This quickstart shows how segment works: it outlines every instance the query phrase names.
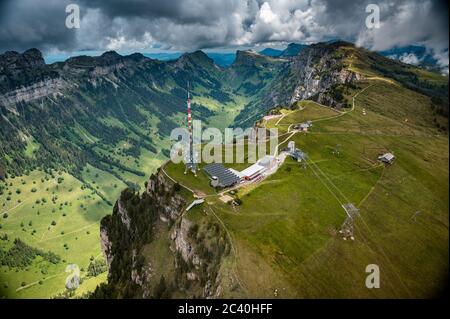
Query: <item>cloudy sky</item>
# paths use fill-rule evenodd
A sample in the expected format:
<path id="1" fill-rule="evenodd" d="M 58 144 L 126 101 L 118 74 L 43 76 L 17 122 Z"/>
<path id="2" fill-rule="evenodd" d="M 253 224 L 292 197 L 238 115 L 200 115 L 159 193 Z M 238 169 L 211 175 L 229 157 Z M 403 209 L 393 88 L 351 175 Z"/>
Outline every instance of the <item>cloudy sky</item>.
<path id="1" fill-rule="evenodd" d="M 163 50 L 190 51 L 197 49 L 213 49 L 222 50 L 243 47 L 280 47 L 290 42 L 309 43 L 339 38 L 373 50 L 382 50 L 413 44 L 423 45 L 438 59 L 442 66 L 448 66 L 448 1 L 426 0 L 363 0 L 359 1 L 337 0 L 127 0 L 0 0 L 0 52 L 7 50 L 21 51 L 35 46 L 47 54 L 54 54 L 88 50 L 116 50 L 120 52 Z M 72 3 L 79 5 L 81 20 L 79 29 L 68 29 L 65 25 L 67 5 Z M 380 28 L 368 29 L 365 22 L 367 16 L 366 7 L 371 2 L 380 7 Z"/>

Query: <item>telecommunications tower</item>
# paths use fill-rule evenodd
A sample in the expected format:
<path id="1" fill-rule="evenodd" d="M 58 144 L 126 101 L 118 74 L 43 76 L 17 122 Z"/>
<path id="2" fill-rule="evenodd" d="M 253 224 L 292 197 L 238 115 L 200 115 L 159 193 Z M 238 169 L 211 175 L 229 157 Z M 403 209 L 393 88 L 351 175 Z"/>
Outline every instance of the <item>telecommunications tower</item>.
<path id="1" fill-rule="evenodd" d="M 191 106 L 189 88 L 189 83 L 188 81 L 187 90 L 187 101 L 188 123 L 188 128 L 189 136 L 188 145 L 186 145 L 185 160 L 186 165 L 184 174 L 186 174 L 188 170 L 192 170 L 190 171 L 196 176 L 197 165 L 195 159 L 194 145 L 193 138 L 192 117 L 191 110 Z"/>

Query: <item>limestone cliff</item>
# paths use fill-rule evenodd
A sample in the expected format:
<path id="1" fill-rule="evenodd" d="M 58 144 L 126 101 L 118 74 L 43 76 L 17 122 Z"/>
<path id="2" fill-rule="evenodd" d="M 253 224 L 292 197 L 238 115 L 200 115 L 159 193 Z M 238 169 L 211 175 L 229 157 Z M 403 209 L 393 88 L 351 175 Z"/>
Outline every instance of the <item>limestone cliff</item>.
<path id="1" fill-rule="evenodd" d="M 288 106 L 299 100 L 311 99 L 323 104 L 334 107 L 341 107 L 345 106 L 343 101 L 341 101 L 332 94 L 335 87 L 340 85 L 347 86 L 352 85 L 357 81 L 362 79 L 362 75 L 349 70 L 344 64 L 346 56 L 346 52 L 345 48 L 352 45 L 348 43 L 340 42 L 333 44 L 327 44 L 321 43 L 309 46 L 301 51 L 297 56 L 293 57 L 281 72 L 267 96 L 267 101 L 273 105 L 281 105 Z"/>
<path id="2" fill-rule="evenodd" d="M 107 52 L 98 57 L 93 57 L 83 56 L 70 58 L 64 62 L 60 62 L 49 65 L 45 64 L 44 60 L 40 51 L 36 49 L 30 49 L 21 54 L 14 51 L 8 51 L 0 55 L 0 106 L 4 106 L 7 110 L 19 116 L 15 105 L 24 102 L 30 102 L 48 97 L 55 99 L 66 92 L 66 89 L 77 88 L 76 80 L 80 80 L 80 76 L 95 86 L 99 78 L 103 78 L 107 81 L 112 82 L 107 76 L 115 80 L 114 72 L 131 67 L 136 64 L 151 60 L 138 53 L 127 56 L 122 56 L 113 51 Z M 117 84 L 112 83 L 117 89 Z"/>
<path id="3" fill-rule="evenodd" d="M 6 107 L 9 111 L 19 115 L 15 105 L 22 102 L 28 102 L 42 98 L 50 96 L 56 98 L 60 94 L 62 94 L 62 89 L 69 87 L 68 83 L 61 78 L 50 78 L 44 80 L 33 83 L 27 86 L 24 86 L 8 92 L 3 95 L 0 95 L 0 104 Z"/>

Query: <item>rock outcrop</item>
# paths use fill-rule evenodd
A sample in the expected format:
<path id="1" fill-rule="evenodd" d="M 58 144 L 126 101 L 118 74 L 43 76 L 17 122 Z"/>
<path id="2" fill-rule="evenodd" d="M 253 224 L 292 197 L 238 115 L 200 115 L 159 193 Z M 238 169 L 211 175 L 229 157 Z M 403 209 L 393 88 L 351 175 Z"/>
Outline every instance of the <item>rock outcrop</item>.
<path id="1" fill-rule="evenodd" d="M 108 236 L 107 229 L 105 228 L 101 228 L 100 233 L 100 240 L 101 248 L 109 269 L 111 268 L 111 265 L 114 257 L 112 254 L 111 248 L 112 244 Z"/>
<path id="2" fill-rule="evenodd" d="M 15 51 L 7 51 L 3 54 L 0 55 L 0 74 L 9 73 L 16 76 L 20 73 L 34 68 L 46 66 L 41 53 L 39 50 L 33 48 L 26 51 L 21 54 Z"/>
<path id="3" fill-rule="evenodd" d="M 99 57 L 82 56 L 70 58 L 64 62 L 61 62 L 50 65 L 46 65 L 41 52 L 36 49 L 30 49 L 21 54 L 14 51 L 8 51 L 0 55 L 0 104 L 17 115 L 16 104 L 23 102 L 29 102 L 48 97 L 54 98 L 63 94 L 65 90 L 76 85 L 71 82 L 76 78 L 87 74 L 86 80 L 95 82 L 96 78 L 104 77 L 118 71 L 138 63 L 146 62 L 151 60 L 138 53 L 127 56 L 122 56 L 113 51 L 106 52 Z"/>
<path id="4" fill-rule="evenodd" d="M 182 218 L 178 227 L 175 227 L 171 235 L 171 239 L 173 240 L 175 245 L 175 249 L 181 253 L 181 256 L 185 262 L 190 263 L 197 267 L 200 263 L 200 259 L 197 255 L 193 246 L 190 242 L 188 238 L 188 234 L 189 230 L 192 226 L 192 222 L 185 218 Z"/>
<path id="5" fill-rule="evenodd" d="M 158 280 L 161 276 L 151 260 L 156 257 L 147 257 L 148 252 L 143 248 L 151 244 L 155 237 L 168 239 L 170 244 L 166 249 L 165 254 L 173 255 L 165 262 L 173 261 L 177 275 L 173 277 L 166 277 L 165 281 L 170 282 L 172 289 L 179 289 L 189 296 L 189 290 L 193 297 L 211 298 L 220 296 L 220 282 L 218 272 L 221 258 L 230 252 L 230 248 L 226 235 L 219 225 L 210 221 L 201 225 L 194 223 L 183 215 L 184 210 L 188 203 L 187 199 L 181 193 L 178 186 L 160 169 L 157 174 L 151 176 L 145 192 L 140 195 L 129 189 L 122 193 L 114 208 L 113 214 L 102 219 L 100 235 L 101 246 L 109 267 L 108 286 L 104 290 L 116 297 L 130 297 L 137 298 L 158 297 Z M 209 238 L 206 243 L 205 238 Z"/>
<path id="6" fill-rule="evenodd" d="M 344 66 L 343 61 L 345 53 L 341 48 L 352 44 L 341 42 L 333 44 L 325 44 L 321 43 L 310 46 L 301 50 L 299 54 L 291 59 L 289 63 L 286 67 L 280 74 L 273 87 L 269 92 L 266 99 L 273 104 L 289 106 L 300 100 L 311 99 L 332 107 L 341 107 L 343 103 L 335 99 L 328 91 L 336 85 L 352 85 L 357 81 L 362 80 L 362 75 L 349 70 Z"/>
<path id="7" fill-rule="evenodd" d="M 42 81 L 36 82 L 28 86 L 21 87 L 17 89 L 11 91 L 3 95 L 0 95 L 0 104 L 6 107 L 10 111 L 18 115 L 19 115 L 15 106 L 17 104 L 23 102 L 28 102 L 49 96 L 57 97 L 63 90 L 69 86 L 67 82 L 61 78 L 51 78 Z"/>
<path id="8" fill-rule="evenodd" d="M 175 221 L 182 214 L 183 210 L 187 203 L 185 198 L 181 195 L 176 192 L 174 188 L 174 183 L 160 170 L 158 174 L 152 176 L 147 184 L 146 192 L 153 198 L 160 209 L 159 212 L 162 219 L 167 221 L 170 220 Z"/>

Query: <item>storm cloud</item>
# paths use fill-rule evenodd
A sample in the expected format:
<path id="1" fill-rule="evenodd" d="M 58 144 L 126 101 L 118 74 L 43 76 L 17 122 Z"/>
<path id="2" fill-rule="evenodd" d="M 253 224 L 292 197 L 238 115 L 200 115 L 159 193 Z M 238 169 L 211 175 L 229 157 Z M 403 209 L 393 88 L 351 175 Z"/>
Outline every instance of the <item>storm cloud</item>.
<path id="1" fill-rule="evenodd" d="M 366 0 L 357 1 L 337 0 L 140 0 L 121 1 L 117 0 L 2 0 L 0 4 L 0 50 L 24 50 L 34 46 L 46 52 L 93 50 L 143 51 L 155 48 L 185 50 L 247 46 L 280 46 L 290 42 L 310 43 L 338 38 L 354 42 L 371 50 L 383 50 L 413 44 L 422 44 L 436 57 L 443 67 L 448 67 L 448 1 L 424 0 L 384 0 L 380 1 Z M 65 24 L 66 14 L 65 7 L 70 3 L 79 4 L 81 12 L 81 29 L 66 29 Z M 379 4 L 381 24 L 379 29 L 368 29 L 365 24 L 367 15 L 366 6 L 370 3 Z"/>

